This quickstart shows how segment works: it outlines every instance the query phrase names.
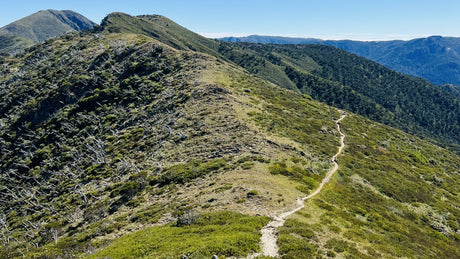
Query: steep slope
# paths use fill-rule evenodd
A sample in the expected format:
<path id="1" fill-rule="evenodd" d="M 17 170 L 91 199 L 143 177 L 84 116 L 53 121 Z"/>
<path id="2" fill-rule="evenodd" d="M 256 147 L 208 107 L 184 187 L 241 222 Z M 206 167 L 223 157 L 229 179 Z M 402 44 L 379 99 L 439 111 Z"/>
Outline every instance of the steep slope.
<path id="1" fill-rule="evenodd" d="M 101 21 L 101 28 L 105 31 L 112 33 L 114 32 L 121 33 L 125 32 L 142 34 L 156 39 L 168 45 L 180 50 L 190 50 L 202 52 L 214 55 L 218 55 L 216 50 L 218 46 L 218 42 L 205 38 L 183 27 L 163 16 L 157 15 L 143 15 L 134 17 L 124 13 L 116 12 L 118 13 L 111 13 Z"/>
<path id="2" fill-rule="evenodd" d="M 218 42 L 200 36 L 161 16 L 142 16 L 134 17 L 120 13 L 114 13 L 105 18 L 102 24 L 102 30 L 109 32 L 130 31 L 147 35 L 172 46 L 182 49 L 198 50 L 234 63 L 260 77 L 287 89 L 308 94 L 315 99 L 336 107 L 349 110 L 367 117 L 420 136 L 433 138 L 443 145 L 459 151 L 460 137 L 460 99 L 423 80 L 406 76 L 388 69 L 378 64 L 337 49 L 329 47 L 254 44 Z"/>
<path id="3" fill-rule="evenodd" d="M 28 47 L 32 46 L 34 43 L 33 41 L 17 36 L 7 33 L 0 33 L 0 50 L 1 54 L 15 54 Z"/>
<path id="4" fill-rule="evenodd" d="M 240 43 L 226 45 L 226 50 L 221 52 L 226 56 L 232 57 L 234 49 L 248 53 L 257 53 L 259 57 L 265 57 L 265 63 L 270 63 L 283 68 L 284 72 L 302 93 L 309 94 L 315 99 L 340 108 L 347 109 L 367 117 L 420 136 L 427 136 L 437 139 L 447 146 L 451 145 L 453 150 L 458 150 L 460 131 L 460 98 L 447 93 L 425 80 L 404 75 L 391 70 L 373 62 L 333 47 L 318 45 L 281 45 Z M 244 59 L 239 60 L 232 58 L 239 64 L 251 71 L 252 62 Z"/>
<path id="5" fill-rule="evenodd" d="M 337 177 L 318 195 L 306 203 L 304 208 L 288 220 L 280 230 L 278 244 L 282 257 L 295 258 L 311 253 L 313 259 L 315 254 L 331 257 L 366 258 L 399 258 L 403 257 L 418 258 L 456 258 L 460 255 L 459 244 L 459 224 L 458 194 L 459 156 L 453 156 L 444 150 L 414 137 L 354 115 L 347 116 L 341 123 L 346 139 L 346 146 L 344 152 L 338 159 L 339 169 Z"/>
<path id="6" fill-rule="evenodd" d="M 171 222 L 193 209 L 207 217 L 206 212 L 225 209 L 250 214 L 268 215 L 271 210 L 293 205 L 296 196 L 313 188 L 328 168 L 328 159 L 335 150 L 334 109 L 252 77 L 238 68 L 219 62 L 216 58 L 194 52 L 178 51 L 140 34 L 111 34 L 67 35 L 36 46 L 20 57 L 3 57 L 1 79 L 1 126 L 0 139 L 1 171 L 2 251 L 13 257 L 27 252 L 67 257 L 90 251 L 120 235 L 158 223 Z M 267 169 L 271 162 L 290 159 L 305 164 L 289 177 L 271 175 Z M 223 253 L 227 255 L 241 255 L 258 249 L 259 231 L 265 219 L 260 217 L 261 226 L 248 233 L 255 237 L 242 244 L 240 238 L 245 232 L 238 232 L 234 238 L 243 247 Z"/>
<path id="7" fill-rule="evenodd" d="M 406 41 L 397 40 L 393 41 L 373 41 L 369 42 L 345 40 L 324 40 L 304 38 L 295 38 L 253 35 L 246 37 L 230 37 L 219 39 L 224 41 L 235 42 L 267 43 L 280 44 L 319 44 L 333 46 L 364 57 L 379 63 L 402 73 L 424 78 L 432 82 L 437 85 L 446 84 L 460 85 L 460 38 L 450 37 L 434 36 Z"/>
<path id="8" fill-rule="evenodd" d="M 352 41 L 348 42 L 327 42 L 328 45 L 335 46 L 375 61 L 399 72 L 427 79 L 437 85 L 448 84 L 460 85 L 460 38 L 456 38 L 436 36 L 431 37 L 416 39 L 408 41 L 400 41 L 378 42 L 366 44 L 358 43 Z"/>
<path id="9" fill-rule="evenodd" d="M 25 48 L 30 46 L 34 43 L 41 42 L 47 39 L 58 36 L 68 32 L 86 30 L 91 28 L 96 24 L 80 14 L 69 10 L 58 11 L 56 10 L 44 10 L 33 14 L 0 28 L 0 52 L 16 53 Z"/>

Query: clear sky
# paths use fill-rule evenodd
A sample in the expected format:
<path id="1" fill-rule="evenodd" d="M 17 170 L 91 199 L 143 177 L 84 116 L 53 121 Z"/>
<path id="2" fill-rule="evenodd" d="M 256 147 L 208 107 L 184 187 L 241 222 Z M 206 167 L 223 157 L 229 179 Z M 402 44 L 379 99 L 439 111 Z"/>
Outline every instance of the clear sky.
<path id="1" fill-rule="evenodd" d="M 81 0 L 77 1 L 59 0 L 12 0 L 2 2 L 0 12 L 0 27 L 21 18 L 43 9 L 70 10 L 78 12 L 97 23 L 107 14 L 116 11 L 124 12 L 132 15 L 147 14 L 159 14 L 167 17 L 193 31 L 209 37 L 236 36 L 241 36 L 254 34 L 320 38 L 325 39 L 381 40 L 400 39 L 410 39 L 434 35 L 451 36 L 460 37 L 460 0 L 275 0 L 116 0 Z"/>

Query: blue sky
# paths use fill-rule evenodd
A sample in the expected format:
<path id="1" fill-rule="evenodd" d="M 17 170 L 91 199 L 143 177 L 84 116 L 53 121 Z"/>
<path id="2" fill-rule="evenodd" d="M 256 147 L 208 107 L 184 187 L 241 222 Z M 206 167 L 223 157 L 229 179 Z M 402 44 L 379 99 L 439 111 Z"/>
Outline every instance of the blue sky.
<path id="1" fill-rule="evenodd" d="M 116 11 L 124 12 L 132 15 L 147 14 L 161 14 L 191 30 L 209 37 L 233 36 L 241 36 L 253 34 L 319 38 L 324 39 L 344 39 L 367 40 L 411 39 L 433 35 L 453 36 L 460 37 L 460 0 L 300 0 L 153 0 L 149 1 L 145 0 L 90 0 L 69 1 L 65 0 L 15 0 L 2 3 L 0 13 L 0 27 L 16 20 L 43 9 L 73 10 L 82 14 L 97 23 L 107 14 Z"/>

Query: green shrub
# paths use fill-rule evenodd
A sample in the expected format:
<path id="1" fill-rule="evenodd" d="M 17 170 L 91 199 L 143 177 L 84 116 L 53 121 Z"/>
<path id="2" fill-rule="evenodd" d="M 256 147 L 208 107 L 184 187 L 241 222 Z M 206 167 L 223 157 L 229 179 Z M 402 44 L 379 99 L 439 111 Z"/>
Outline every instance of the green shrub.
<path id="1" fill-rule="evenodd" d="M 296 237 L 289 234 L 282 234 L 284 235 L 279 235 L 278 242 L 277 241 L 279 248 L 279 252 L 282 258 L 315 258 L 315 253 L 316 247 L 307 241 L 307 240 Z"/>
<path id="2" fill-rule="evenodd" d="M 310 239 L 315 237 L 315 233 L 311 230 L 309 225 L 293 219 L 287 219 L 283 227 L 281 228 L 280 233 L 286 234 L 290 233 L 294 233 L 302 237 Z"/>
<path id="3" fill-rule="evenodd" d="M 164 170 L 164 171 L 158 178 L 153 180 L 161 185 L 165 185 L 173 183 L 178 184 L 183 184 L 191 181 L 192 180 L 217 170 L 226 165 L 225 159 L 220 158 L 204 162 L 197 160 L 192 160 L 186 163 L 182 164 L 178 164 L 170 167 Z"/>
<path id="4" fill-rule="evenodd" d="M 140 211 L 135 214 L 130 220 L 133 222 L 150 223 L 156 223 L 161 217 L 164 212 L 164 208 L 155 206 L 154 206 L 144 210 Z"/>
<path id="5" fill-rule="evenodd" d="M 227 183 L 223 186 L 221 186 L 213 190 L 213 192 L 216 192 L 217 193 L 232 189 L 233 184 L 231 183 Z"/>
<path id="6" fill-rule="evenodd" d="M 116 187 L 111 191 L 110 196 L 111 197 L 115 197 L 119 195 L 120 195 L 124 198 L 130 199 L 131 198 L 140 191 L 141 191 L 143 187 L 137 182 L 133 181 L 128 181 L 124 183 L 120 183 L 115 185 Z"/>
<path id="7" fill-rule="evenodd" d="M 418 152 L 415 152 L 415 151 L 411 153 L 410 152 L 409 156 L 413 161 L 417 163 L 428 164 L 429 162 L 427 158 L 422 154 Z"/>
<path id="8" fill-rule="evenodd" d="M 258 191 L 256 190 L 251 190 L 247 193 L 246 197 L 247 195 L 247 198 L 252 198 L 250 197 L 257 196 L 258 195 Z"/>
<path id="9" fill-rule="evenodd" d="M 319 183 L 314 179 L 310 177 L 304 176 L 302 178 L 302 182 L 311 190 L 312 190 L 318 187 Z"/>
<path id="10" fill-rule="evenodd" d="M 288 172 L 287 165 L 283 162 L 276 162 L 272 164 L 271 164 L 268 169 L 271 174 L 276 175 L 280 175 L 278 174 L 285 175 L 289 175 L 289 170 Z"/>
<path id="11" fill-rule="evenodd" d="M 244 169 L 249 170 L 247 169 L 251 169 L 254 165 L 254 163 L 252 162 L 243 162 L 245 163 L 241 164 L 241 168 Z"/>
<path id="12" fill-rule="evenodd" d="M 327 241 L 325 245 L 326 248 L 333 249 L 335 252 L 340 253 L 341 253 L 348 249 L 349 245 L 349 243 L 348 242 L 344 240 L 340 240 L 335 238 L 332 238 Z"/>

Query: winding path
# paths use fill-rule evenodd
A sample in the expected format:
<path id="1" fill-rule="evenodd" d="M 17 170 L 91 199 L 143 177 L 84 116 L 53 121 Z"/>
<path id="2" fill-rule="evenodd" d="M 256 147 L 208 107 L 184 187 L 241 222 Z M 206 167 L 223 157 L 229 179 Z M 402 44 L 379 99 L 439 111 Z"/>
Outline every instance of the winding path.
<path id="1" fill-rule="evenodd" d="M 262 253 L 260 254 L 253 254 L 247 258 L 254 258 L 260 255 L 275 257 L 279 257 L 277 242 L 277 231 L 279 227 L 283 226 L 286 218 L 292 214 L 298 211 L 304 207 L 304 201 L 311 198 L 320 193 L 325 184 L 329 182 L 331 178 L 334 174 L 338 170 L 339 166 L 337 162 L 337 158 L 342 152 L 345 145 L 344 142 L 345 134 L 341 130 L 340 125 L 340 121 L 345 118 L 346 114 L 344 111 L 338 110 L 342 115 L 339 119 L 335 121 L 337 129 L 340 134 L 340 146 L 338 151 L 331 159 L 333 166 L 330 170 L 317 189 L 312 193 L 305 197 L 297 199 L 297 207 L 291 211 L 285 212 L 277 216 L 265 226 L 261 229 L 262 235 L 261 239 Z"/>

